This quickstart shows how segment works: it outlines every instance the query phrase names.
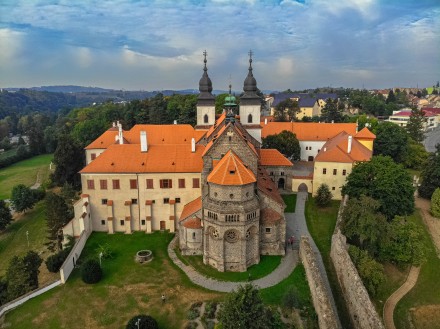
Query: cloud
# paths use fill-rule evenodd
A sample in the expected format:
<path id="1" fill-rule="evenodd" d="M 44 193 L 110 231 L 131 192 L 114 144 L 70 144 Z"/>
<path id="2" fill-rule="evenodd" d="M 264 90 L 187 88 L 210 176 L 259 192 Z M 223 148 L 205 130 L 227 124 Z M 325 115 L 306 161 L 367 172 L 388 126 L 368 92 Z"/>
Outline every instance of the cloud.
<path id="1" fill-rule="evenodd" d="M 25 33 L 19 31 L 15 31 L 8 28 L 0 29 L 0 44 L 2 45 L 0 53 L 0 67 L 14 65 L 18 64 L 19 59 L 22 55 L 23 50 L 24 46 Z"/>

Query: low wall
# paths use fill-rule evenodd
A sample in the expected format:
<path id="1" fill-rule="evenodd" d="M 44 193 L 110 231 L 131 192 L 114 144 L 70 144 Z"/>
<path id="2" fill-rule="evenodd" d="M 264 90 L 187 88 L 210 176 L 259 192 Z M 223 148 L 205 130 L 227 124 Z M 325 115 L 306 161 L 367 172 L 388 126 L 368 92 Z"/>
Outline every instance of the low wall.
<path id="1" fill-rule="evenodd" d="M 339 284 L 342 290 L 354 328 L 359 329 L 384 329 L 384 326 L 370 299 L 367 291 L 348 253 L 348 247 L 346 243 L 346 238 L 341 232 L 339 228 L 343 208 L 349 198 L 346 197 L 342 202 L 339 210 L 337 224 L 332 238 L 331 251 L 330 255 L 337 274 Z"/>
<path id="2" fill-rule="evenodd" d="M 60 285 L 61 284 L 61 280 L 57 280 L 57 281 L 33 291 L 26 294 L 0 307 L 0 317 L 1 317 L 7 312 L 21 305 L 32 298 L 33 298 L 43 293 L 48 291 L 53 288 Z"/>
<path id="3" fill-rule="evenodd" d="M 319 329 L 331 329 L 340 328 L 339 322 L 331 304 L 329 292 L 324 282 L 318 267 L 316 257 L 310 244 L 309 238 L 305 236 L 302 236 L 300 242 L 299 255 L 304 266 L 311 293 L 312 298 L 315 310 L 318 316 Z"/>
<path id="4" fill-rule="evenodd" d="M 66 259 L 60 269 L 60 273 L 61 283 L 65 283 L 73 270 L 79 257 L 80 257 L 82 251 L 87 241 L 87 240 L 91 233 L 91 231 L 84 230 L 77 241 Z"/>

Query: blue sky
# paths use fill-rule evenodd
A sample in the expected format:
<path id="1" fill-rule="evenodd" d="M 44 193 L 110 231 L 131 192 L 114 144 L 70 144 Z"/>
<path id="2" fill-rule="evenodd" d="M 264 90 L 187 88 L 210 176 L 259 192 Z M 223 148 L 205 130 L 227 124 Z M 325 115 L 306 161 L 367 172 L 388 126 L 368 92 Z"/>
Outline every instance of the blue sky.
<path id="1" fill-rule="evenodd" d="M 235 90 L 240 90 L 247 73 L 249 48 L 254 52 L 254 74 L 260 89 L 302 89 L 323 86 L 369 88 L 430 86 L 440 80 L 440 0 L 302 0 L 262 1 L 250 0 L 172 1 L 136 0 L 94 1 L 68 0 L 49 1 L 41 0 L 0 0 L 0 87 L 23 87 L 70 84 L 132 90 L 149 90 L 197 88 L 202 72 L 203 59 L 202 52 L 206 49 L 208 53 L 208 70 L 215 89 L 226 89 L 230 79 Z"/>

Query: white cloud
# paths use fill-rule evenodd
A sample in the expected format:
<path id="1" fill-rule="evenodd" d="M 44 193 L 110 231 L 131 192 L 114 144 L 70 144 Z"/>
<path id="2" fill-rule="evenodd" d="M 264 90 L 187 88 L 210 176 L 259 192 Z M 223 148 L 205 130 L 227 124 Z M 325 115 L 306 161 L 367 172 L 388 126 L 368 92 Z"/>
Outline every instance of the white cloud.
<path id="1" fill-rule="evenodd" d="M 11 66 L 17 65 L 20 58 L 24 49 L 23 44 L 24 46 L 25 33 L 18 31 L 11 30 L 11 29 L 6 28 L 4 29 L 0 29 L 0 42 L 1 46 L 0 57 L 0 66 Z"/>

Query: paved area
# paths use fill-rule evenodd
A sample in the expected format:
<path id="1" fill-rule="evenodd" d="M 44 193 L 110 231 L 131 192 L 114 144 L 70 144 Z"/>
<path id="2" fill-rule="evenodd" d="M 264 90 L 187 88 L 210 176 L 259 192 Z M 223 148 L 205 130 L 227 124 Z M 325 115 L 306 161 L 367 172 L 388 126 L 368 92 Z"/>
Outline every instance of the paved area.
<path id="1" fill-rule="evenodd" d="M 404 284 L 391 295 L 387 300 L 384 306 L 384 310 L 383 315 L 385 326 L 388 329 L 396 329 L 394 322 L 393 316 L 395 307 L 400 300 L 413 288 L 417 281 L 420 271 L 420 267 L 416 267 L 412 266 L 408 275 L 407 279 Z"/>

